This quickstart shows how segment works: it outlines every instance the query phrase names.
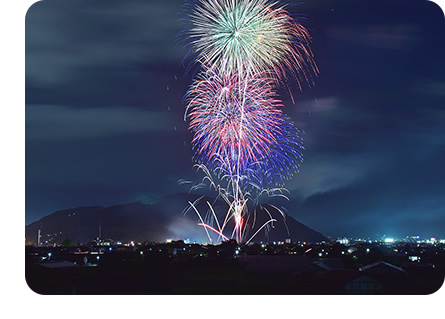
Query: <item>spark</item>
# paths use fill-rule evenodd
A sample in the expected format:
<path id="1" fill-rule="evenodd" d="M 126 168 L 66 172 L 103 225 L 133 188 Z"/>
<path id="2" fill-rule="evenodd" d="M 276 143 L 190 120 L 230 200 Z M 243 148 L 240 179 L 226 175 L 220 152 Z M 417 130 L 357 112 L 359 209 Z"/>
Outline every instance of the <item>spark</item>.
<path id="1" fill-rule="evenodd" d="M 249 242 L 268 224 L 277 220 L 271 214 L 270 209 L 259 204 L 261 197 L 273 197 L 275 196 L 283 198 L 282 194 L 288 190 L 279 188 L 264 190 L 253 198 L 250 192 L 243 192 L 241 188 L 231 186 L 236 183 L 236 178 L 226 185 L 230 188 L 221 187 L 210 172 L 204 165 L 200 164 L 195 166 L 205 174 L 198 188 L 194 188 L 194 191 L 207 185 L 216 192 L 215 204 L 220 197 L 226 205 L 227 203 L 227 209 L 225 214 L 221 221 L 219 219 L 212 204 L 207 200 L 206 203 L 209 209 L 207 215 L 216 224 L 217 228 L 213 227 L 204 221 L 203 215 L 199 212 L 198 205 L 204 196 L 198 197 L 193 203 L 189 201 L 189 207 L 183 211 L 184 215 L 190 210 L 194 210 L 199 219 L 198 226 L 204 226 L 208 237 L 211 242 L 214 242 L 206 229 L 210 229 L 214 232 L 219 235 L 217 242 L 222 238 L 225 240 L 232 238 L 236 239 L 238 243 L 244 242 L 249 231 L 255 231 L 254 235 L 250 237 Z M 255 224 L 255 218 L 249 222 L 250 214 L 249 204 L 255 206 L 260 206 L 268 215 L 270 219 L 257 229 Z M 281 208 L 271 204 L 267 204 L 271 208 L 278 212 L 282 215 L 284 223 L 287 229 L 285 218 L 285 214 Z M 232 230 L 227 229 L 229 225 L 234 225 Z M 234 189 L 238 189 L 238 193 L 234 193 Z M 181 180 L 182 185 L 186 183 Z M 230 236 L 224 234 L 230 233 Z M 256 209 L 254 209 L 255 214 L 256 214 Z"/>
<path id="2" fill-rule="evenodd" d="M 277 2 L 266 0 L 199 0 L 194 9 L 190 14 L 191 27 L 188 33 L 193 51 L 198 54 L 197 61 L 218 66 L 225 73 L 237 73 L 243 76 L 249 73 L 257 73 L 266 72 L 274 75 L 277 81 L 282 79 L 287 70 L 299 80 L 303 80 L 310 83 L 311 73 L 317 74 L 318 70 L 313 58 L 313 54 L 309 45 L 311 38 L 306 28 L 294 20 L 284 8 L 277 6 Z"/>
<path id="3" fill-rule="evenodd" d="M 270 219 L 270 220 L 263 224 L 252 236 L 246 243 L 246 246 L 259 232 L 260 231 L 268 224 L 274 222 L 276 222 L 276 219 Z"/>
<path id="4" fill-rule="evenodd" d="M 224 238 L 227 242 L 229 239 L 229 238 L 216 229 L 207 224 L 203 223 L 198 223 L 199 226 L 204 226 L 204 228 L 208 228 L 215 232 L 216 233 L 220 236 Z"/>
<path id="5" fill-rule="evenodd" d="M 289 178 L 298 168 L 303 159 L 301 151 L 304 147 L 297 130 L 287 117 L 281 110 L 282 102 L 273 91 L 271 81 L 264 74 L 249 77 L 241 82 L 238 76 L 225 74 L 214 68 L 204 67 L 205 71 L 200 74 L 189 90 L 186 96 L 188 102 L 185 116 L 190 120 L 189 129 L 195 133 L 192 142 L 195 153 L 195 159 L 221 175 L 224 174 L 246 176 L 249 185 L 260 190 L 264 187 L 284 185 L 284 179 Z"/>
<path id="6" fill-rule="evenodd" d="M 311 83 L 312 75 L 317 75 L 318 71 L 310 46 L 311 38 L 306 28 L 292 18 L 286 10 L 274 1 L 264 0 L 197 0 L 197 4 L 190 13 L 189 44 L 196 57 L 195 61 L 201 68 L 186 95 L 187 106 L 184 119 L 189 121 L 189 128 L 193 134 L 192 144 L 196 166 L 205 173 L 202 182 L 191 187 L 190 192 L 209 185 L 229 207 L 221 224 L 210 202 L 206 202 L 209 209 L 205 218 L 212 217 L 219 229 L 205 223 L 195 204 L 204 197 L 189 204 L 197 214 L 210 240 L 209 229 L 220 235 L 217 240 L 230 238 L 223 234 L 230 221 L 235 224 L 230 236 L 240 243 L 246 238 L 248 227 L 253 231 L 256 219 L 255 208 L 253 222 L 250 222 L 249 206 L 257 204 L 261 195 L 275 196 L 287 199 L 284 189 L 285 181 L 297 173 L 302 160 L 303 141 L 298 130 L 282 110 L 283 103 L 276 92 L 276 87 L 286 84 L 285 77 L 290 72 L 301 89 L 301 82 Z M 269 223 L 273 227 L 274 218 L 268 208 L 262 207 L 270 219 L 260 227 L 247 242 L 251 241 L 263 228 L 269 229 Z M 285 212 L 278 207 L 269 203 L 269 207 L 280 213 L 285 221 Z M 288 89 L 293 102 L 294 97 Z"/>

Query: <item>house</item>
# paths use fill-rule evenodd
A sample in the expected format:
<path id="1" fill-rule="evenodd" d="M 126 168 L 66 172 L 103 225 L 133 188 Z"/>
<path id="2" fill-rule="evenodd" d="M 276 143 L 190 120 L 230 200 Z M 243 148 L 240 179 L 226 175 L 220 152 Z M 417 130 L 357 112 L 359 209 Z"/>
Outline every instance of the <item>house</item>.
<path id="1" fill-rule="evenodd" d="M 383 283 L 378 280 L 374 278 L 370 277 L 366 275 L 361 275 L 356 278 L 351 280 L 344 283 L 344 290 L 345 294 L 377 294 L 382 292 L 383 288 Z"/>
<path id="2" fill-rule="evenodd" d="M 318 290 L 326 294 L 380 294 L 383 290 L 383 283 L 372 275 L 365 274 L 359 271 L 355 270 L 335 269 L 323 275 L 319 276 L 317 280 L 318 284 Z"/>
<path id="3" fill-rule="evenodd" d="M 382 261 L 380 261 L 361 267 L 359 270 L 365 273 L 377 275 L 386 275 L 405 276 L 406 274 L 405 270 L 401 268 L 386 262 Z"/>
<path id="4" fill-rule="evenodd" d="M 404 269 L 383 261 L 380 261 L 361 267 L 359 271 L 366 275 L 370 276 L 383 283 L 385 293 L 403 293 L 409 289 L 410 289 L 409 277 L 407 272 Z"/>
<path id="5" fill-rule="evenodd" d="M 341 269 L 344 267 L 343 263 L 341 259 L 333 258 L 324 258 L 312 262 L 299 269 L 298 269 L 296 273 L 303 274 L 309 274 L 313 276 L 318 276 L 329 272 L 335 269 Z"/>

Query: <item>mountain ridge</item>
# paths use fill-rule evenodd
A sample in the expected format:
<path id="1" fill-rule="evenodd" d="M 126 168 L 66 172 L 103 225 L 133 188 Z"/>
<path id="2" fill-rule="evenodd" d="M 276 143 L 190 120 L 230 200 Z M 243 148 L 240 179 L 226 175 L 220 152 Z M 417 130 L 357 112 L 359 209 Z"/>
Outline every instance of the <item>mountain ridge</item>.
<path id="1" fill-rule="evenodd" d="M 30 224 L 25 227 L 26 244 L 37 244 L 37 235 L 40 228 L 41 235 L 41 244 L 47 244 L 60 243 L 67 239 L 75 243 L 86 243 L 99 237 L 125 242 L 133 241 L 138 242 L 146 241 L 163 242 L 167 239 L 177 240 L 181 239 L 200 242 L 210 242 L 202 226 L 197 226 L 200 220 L 197 214 L 192 210 L 185 214 L 177 209 L 181 207 L 187 208 L 187 196 L 190 201 L 190 195 L 177 195 L 154 204 L 145 204 L 141 202 L 113 205 L 108 207 L 100 206 L 83 206 L 56 211 Z M 257 242 L 282 241 L 288 239 L 292 241 L 319 242 L 327 239 L 324 235 L 299 222 L 289 215 L 269 208 L 266 213 L 264 207 L 268 205 L 263 205 L 255 210 L 255 224 L 252 216 L 250 223 L 246 229 L 249 233 L 245 235 L 246 240 L 272 217 L 277 220 L 257 233 L 253 241 Z M 195 205 L 205 222 L 217 227 L 209 212 L 204 213 L 208 208 L 205 198 Z M 214 210 L 219 220 L 223 220 L 227 210 L 221 202 L 215 202 Z M 227 227 L 229 231 L 224 232 L 229 238 L 234 225 L 229 223 Z M 217 240 L 218 235 L 209 231 L 213 240 Z"/>

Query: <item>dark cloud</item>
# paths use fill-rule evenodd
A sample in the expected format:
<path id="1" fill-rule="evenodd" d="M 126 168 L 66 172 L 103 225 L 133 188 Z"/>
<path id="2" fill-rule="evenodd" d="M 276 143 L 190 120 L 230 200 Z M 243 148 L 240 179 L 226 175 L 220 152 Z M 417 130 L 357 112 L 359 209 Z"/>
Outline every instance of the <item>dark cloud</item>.
<path id="1" fill-rule="evenodd" d="M 159 112 L 139 109 L 127 106 L 123 107 L 111 106 L 107 108 L 77 108 L 68 106 L 48 105 L 30 105 L 27 109 L 27 138 L 33 140 L 61 140 L 65 141 L 75 139 L 84 139 L 101 137 L 105 136 L 110 137 L 118 135 L 141 133 L 153 131 L 157 132 L 177 130 L 175 118 L 171 112 Z"/>
<path id="2" fill-rule="evenodd" d="M 403 162 L 380 169 L 343 187 L 334 188 L 326 192 L 320 192 L 293 204 L 297 207 L 294 211 L 295 215 L 309 223 L 319 225 L 320 231 L 337 236 L 368 236 L 372 237 L 377 233 L 382 235 L 385 233 L 398 236 L 405 236 L 410 234 L 426 236 L 441 235 L 445 219 L 443 208 L 445 204 L 445 200 L 440 194 L 443 187 L 444 172 L 435 170 L 438 164 L 430 157 L 423 161 L 417 160 Z"/>
<path id="3" fill-rule="evenodd" d="M 168 62 L 177 63 L 181 58 L 181 47 L 173 45 L 180 30 L 179 18 L 178 13 L 181 5 L 179 1 L 172 2 L 167 5 L 158 2 L 146 1 L 107 1 L 106 5 L 101 1 L 78 1 L 47 1 L 35 3 L 28 11 L 26 22 L 26 66 L 27 80 L 36 85 L 57 85 L 79 77 L 84 77 L 84 73 L 92 69 L 103 67 L 112 68 L 127 67 L 151 61 L 161 64 Z"/>

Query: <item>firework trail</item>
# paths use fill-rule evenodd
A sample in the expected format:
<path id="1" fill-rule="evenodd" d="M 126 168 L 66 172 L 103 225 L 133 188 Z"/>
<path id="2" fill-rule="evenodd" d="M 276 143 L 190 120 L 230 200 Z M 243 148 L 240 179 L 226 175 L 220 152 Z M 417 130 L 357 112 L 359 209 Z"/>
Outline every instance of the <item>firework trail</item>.
<path id="1" fill-rule="evenodd" d="M 296 172 L 302 160 L 302 141 L 296 128 L 281 110 L 282 103 L 273 88 L 283 83 L 286 73 L 290 72 L 300 85 L 301 80 L 310 83 L 311 75 L 318 72 L 309 45 L 310 37 L 306 29 L 292 19 L 286 10 L 269 0 L 197 0 L 197 4 L 190 14 L 191 27 L 188 33 L 192 50 L 196 53 L 201 70 L 186 95 L 187 105 L 185 118 L 189 120 L 189 128 L 194 134 L 192 142 L 195 153 L 195 159 L 221 198 L 225 200 L 229 208 L 223 222 L 220 224 L 212 206 L 208 203 L 217 227 L 205 223 L 195 204 L 190 203 L 190 207 L 197 213 L 210 240 L 209 230 L 218 234 L 220 238 L 227 239 L 223 232 L 230 220 L 235 223 L 231 236 L 239 242 L 244 240 L 250 216 L 248 206 L 252 201 L 251 192 L 261 194 L 271 188 L 284 186 L 284 182 Z M 266 210 L 271 219 L 256 231 L 249 241 L 262 229 L 274 225 L 272 215 Z M 211 173 L 227 183 L 227 187 L 215 186 Z"/>
<path id="2" fill-rule="evenodd" d="M 263 229 L 267 231 L 274 227 L 274 222 L 278 221 L 271 215 L 271 210 L 279 213 L 285 221 L 285 216 L 284 208 L 273 205 L 268 202 L 271 198 L 281 198 L 288 200 L 286 189 L 282 188 L 263 189 L 260 193 L 254 196 L 249 192 L 244 192 L 241 187 L 235 186 L 238 181 L 235 177 L 229 180 L 224 187 L 220 185 L 218 180 L 214 178 L 212 174 L 204 164 L 196 164 L 197 169 L 203 172 L 205 175 L 201 183 L 193 186 L 190 191 L 194 191 L 207 188 L 212 189 L 217 193 L 212 202 L 206 201 L 207 209 L 198 209 L 198 205 L 205 200 L 205 196 L 201 196 L 193 202 L 189 202 L 189 206 L 183 212 L 184 215 L 193 210 L 198 215 L 199 221 L 198 226 L 203 226 L 210 242 L 214 242 L 210 235 L 209 230 L 218 235 L 217 241 L 233 238 L 241 243 L 251 231 L 254 233 L 246 243 L 246 244 L 251 240 Z M 265 212 L 269 216 L 269 220 L 259 227 L 256 224 L 256 215 L 258 209 Z M 223 218 L 219 219 L 215 211 L 214 204 L 221 210 L 221 203 L 220 198 L 227 207 Z M 229 229 L 233 224 L 233 229 Z M 189 183 L 183 181 L 181 183 Z M 266 205 L 262 204 L 266 201 Z M 228 236 L 224 235 L 224 231 Z"/>

